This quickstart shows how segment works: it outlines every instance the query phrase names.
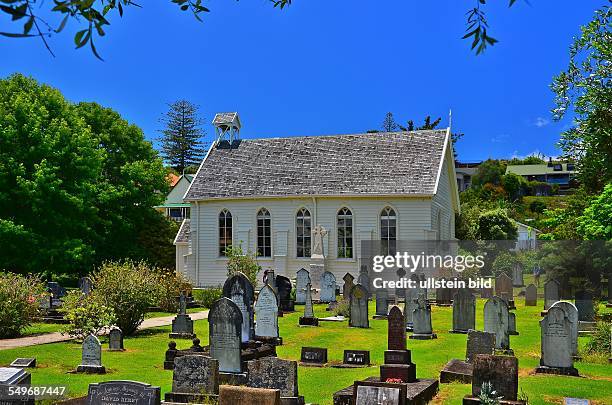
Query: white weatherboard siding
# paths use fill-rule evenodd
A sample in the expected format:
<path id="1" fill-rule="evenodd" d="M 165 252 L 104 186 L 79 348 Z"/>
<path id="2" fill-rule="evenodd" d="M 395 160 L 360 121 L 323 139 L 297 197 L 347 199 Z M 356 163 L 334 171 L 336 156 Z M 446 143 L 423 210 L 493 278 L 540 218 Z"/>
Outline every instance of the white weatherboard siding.
<path id="1" fill-rule="evenodd" d="M 272 241 L 272 258 L 258 258 L 259 262 L 263 269 L 274 268 L 278 274 L 284 274 L 292 278 L 301 267 L 308 269 L 311 262 L 310 258 L 296 258 L 295 216 L 298 210 L 303 207 L 310 211 L 313 225 L 320 224 L 329 232 L 324 241 L 324 248 L 326 256 L 326 270 L 333 272 L 339 281 L 346 272 L 358 273 L 358 257 L 362 238 L 379 239 L 380 213 L 387 205 L 395 209 L 398 220 L 397 231 L 399 240 L 424 240 L 425 231 L 430 229 L 431 207 L 431 198 L 345 198 L 321 197 L 315 198 L 305 197 L 303 198 L 277 198 L 250 200 L 205 201 L 197 203 L 197 209 L 192 207 L 192 215 L 197 212 L 197 216 L 193 216 L 191 224 L 192 237 L 198 236 L 197 242 L 192 240 L 192 247 L 197 250 L 199 276 L 196 283 L 201 286 L 218 285 L 225 280 L 227 272 L 227 259 L 218 256 L 218 215 L 221 210 L 227 209 L 232 213 L 233 225 L 233 241 L 235 245 L 241 243 L 244 250 L 256 251 L 256 213 L 261 208 L 265 208 L 271 213 Z M 353 237 L 354 257 L 350 259 L 337 257 L 337 211 L 343 207 L 348 207 L 353 215 Z"/>

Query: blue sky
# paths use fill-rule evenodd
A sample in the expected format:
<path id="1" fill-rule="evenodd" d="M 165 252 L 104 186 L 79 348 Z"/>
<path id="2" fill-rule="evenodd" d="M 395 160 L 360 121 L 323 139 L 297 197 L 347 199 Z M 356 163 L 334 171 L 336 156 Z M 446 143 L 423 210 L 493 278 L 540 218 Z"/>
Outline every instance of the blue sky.
<path id="1" fill-rule="evenodd" d="M 487 8 L 492 35 L 501 41 L 479 57 L 470 52 L 468 42 L 460 39 L 465 29 L 465 13 L 476 1 L 440 0 L 351 1 L 299 0 L 282 12 L 269 6 L 268 1 L 204 1 L 212 10 L 201 23 L 166 0 L 143 1 L 144 9 L 128 9 L 123 19 L 114 19 L 106 37 L 96 41 L 105 62 L 97 61 L 87 49 L 74 50 L 72 36 L 78 27 L 74 22 L 50 42 L 57 56 L 52 58 L 37 39 L 0 39 L 0 77 L 19 71 L 60 89 L 72 101 L 94 101 L 119 111 L 127 120 L 143 128 L 148 139 L 158 138 L 159 120 L 169 102 L 184 97 L 200 106 L 210 141 L 214 132 L 209 122 L 217 111 L 239 111 L 243 124 L 242 138 L 257 137 L 356 133 L 379 127 L 387 111 L 392 111 L 400 124 L 410 119 L 420 122 L 425 115 L 441 116 L 446 127 L 450 107 L 453 113 L 453 129 L 467 134 L 457 147 L 461 160 L 523 156 L 536 151 L 556 156 L 555 142 L 569 121 L 553 123 L 549 112 L 554 98 L 549 88 L 552 77 L 567 66 L 569 44 L 604 1 L 578 0 L 520 0 L 509 10 L 506 0 L 491 1 Z M 15 29 L 2 15 L 0 31 Z"/>

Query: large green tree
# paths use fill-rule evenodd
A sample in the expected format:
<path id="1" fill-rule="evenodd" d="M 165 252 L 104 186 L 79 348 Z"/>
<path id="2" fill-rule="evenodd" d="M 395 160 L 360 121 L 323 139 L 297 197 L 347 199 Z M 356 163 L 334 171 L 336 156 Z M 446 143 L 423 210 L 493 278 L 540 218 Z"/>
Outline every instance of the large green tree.
<path id="1" fill-rule="evenodd" d="M 95 44 L 99 38 L 104 37 L 110 24 L 109 19 L 117 15 L 122 18 L 126 9 L 132 9 L 142 5 L 132 0 L 55 0 L 51 3 L 40 0 L 0 0 L 0 13 L 10 17 L 12 21 L 19 25 L 19 29 L 9 32 L 0 32 L 0 35 L 11 38 L 34 37 L 40 38 L 51 54 L 53 54 L 48 38 L 63 31 L 68 21 L 74 21 L 82 28 L 75 33 L 74 40 L 77 48 L 89 46 L 95 56 L 101 59 Z M 470 0 L 474 6 L 466 12 L 466 32 L 463 39 L 471 41 L 471 47 L 478 54 L 497 42 L 488 32 L 488 25 L 484 9 L 488 0 Z M 197 20 L 202 21 L 201 14 L 211 11 L 202 4 L 202 0 L 169 0 L 179 7 L 181 11 L 193 14 Z M 268 0 L 273 6 L 282 9 L 292 4 L 294 0 Z M 45 14 L 60 17 L 59 21 L 51 22 L 40 16 Z M 511 7 L 517 0 L 507 0 Z"/>
<path id="2" fill-rule="evenodd" d="M 89 271 L 92 265 L 106 259 L 127 257 L 144 258 L 151 249 L 140 244 L 142 229 L 158 215 L 152 207 L 161 202 L 168 187 L 164 167 L 150 143 L 145 140 L 141 130 L 125 121 L 115 112 L 93 103 L 70 104 L 59 91 L 20 74 L 0 81 L 0 247 L 0 269 L 27 272 L 77 275 Z"/>
<path id="3" fill-rule="evenodd" d="M 606 6 L 596 12 L 594 19 L 581 30 L 581 34 L 570 47 L 570 59 L 568 69 L 554 78 L 552 88 L 556 95 L 555 101 L 556 105 L 552 112 L 556 119 L 560 119 L 568 115 L 573 118 L 576 125 L 562 134 L 560 145 L 565 155 L 577 162 L 579 179 L 590 192 L 598 192 L 608 183 L 612 182 L 612 21 L 612 7 Z"/>

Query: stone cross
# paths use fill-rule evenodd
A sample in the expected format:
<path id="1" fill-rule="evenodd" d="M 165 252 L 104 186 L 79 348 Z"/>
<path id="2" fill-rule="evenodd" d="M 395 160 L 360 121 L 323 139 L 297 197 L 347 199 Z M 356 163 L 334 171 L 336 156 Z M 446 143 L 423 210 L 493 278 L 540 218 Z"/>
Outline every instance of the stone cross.
<path id="1" fill-rule="evenodd" d="M 314 314 L 312 298 L 312 291 L 310 282 L 308 282 L 305 287 L 305 301 L 304 314 L 304 318 L 314 318 Z"/>
<path id="2" fill-rule="evenodd" d="M 185 315 L 186 313 L 186 297 L 184 293 L 185 292 L 181 292 L 179 296 L 179 312 L 177 312 L 181 315 Z"/>
<path id="3" fill-rule="evenodd" d="M 311 257 L 324 257 L 323 242 L 323 237 L 327 235 L 328 231 L 324 229 L 321 225 L 316 225 L 312 231 L 313 245 Z"/>

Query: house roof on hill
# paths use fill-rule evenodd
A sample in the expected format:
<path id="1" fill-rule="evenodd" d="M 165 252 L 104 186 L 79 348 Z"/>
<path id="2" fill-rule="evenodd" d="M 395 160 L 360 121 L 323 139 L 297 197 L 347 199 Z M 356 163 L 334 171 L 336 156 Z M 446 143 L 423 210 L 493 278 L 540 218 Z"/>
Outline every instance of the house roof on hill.
<path id="1" fill-rule="evenodd" d="M 316 196 L 335 195 L 434 195 L 447 141 L 447 130 L 425 130 L 421 131 L 346 135 L 250 139 L 236 140 L 231 144 L 227 141 L 214 142 L 184 197 L 185 201 L 190 201 L 215 198 L 230 198 L 308 195 Z"/>
<path id="2" fill-rule="evenodd" d="M 506 170 L 506 174 L 511 173 L 523 176 L 533 175 L 556 174 L 571 174 L 575 173 L 574 166 L 573 164 L 561 163 L 553 163 L 553 166 L 548 166 L 548 164 L 517 165 L 508 165 Z"/>

